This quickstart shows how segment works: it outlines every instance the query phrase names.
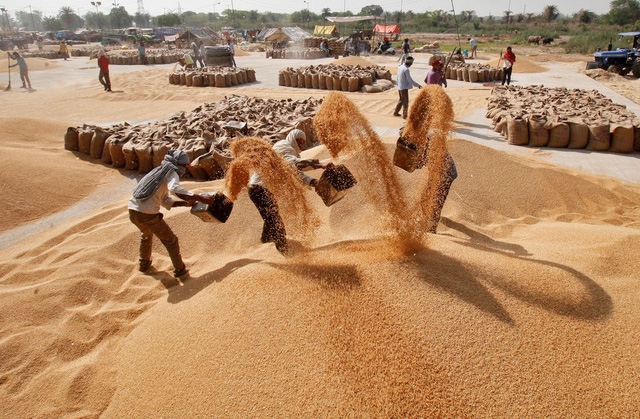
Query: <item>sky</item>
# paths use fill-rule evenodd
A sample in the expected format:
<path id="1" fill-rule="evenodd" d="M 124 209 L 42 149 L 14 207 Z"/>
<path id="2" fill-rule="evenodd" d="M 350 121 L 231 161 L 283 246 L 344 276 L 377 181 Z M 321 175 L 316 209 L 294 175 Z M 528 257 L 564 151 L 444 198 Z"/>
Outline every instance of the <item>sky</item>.
<path id="1" fill-rule="evenodd" d="M 505 11 L 511 10 L 512 14 L 523 13 L 540 14 L 547 5 L 555 5 L 561 14 L 570 15 L 582 9 L 589 10 L 597 14 L 609 13 L 611 1 L 601 0 L 594 0 L 587 2 L 582 0 L 452 0 L 435 1 L 431 0 L 321 0 L 215 0 L 211 1 L 189 0 L 103 0 L 97 9 L 107 15 L 113 4 L 124 6 L 128 13 L 134 15 L 138 10 L 138 5 L 141 1 L 144 10 L 153 16 L 168 13 L 181 13 L 189 10 L 198 13 L 216 12 L 221 13 L 224 9 L 270 11 L 277 13 L 290 13 L 308 8 L 313 13 L 320 14 L 324 7 L 336 12 L 350 11 L 356 14 L 366 5 L 379 5 L 386 11 L 392 12 L 400 10 L 418 12 L 441 10 L 450 11 L 454 9 L 458 14 L 462 11 L 473 10 L 480 16 L 503 16 Z M 61 7 L 71 7 L 81 16 L 89 12 L 96 11 L 90 0 L 0 0 L 0 6 L 4 6 L 13 18 L 16 11 L 40 11 L 46 16 L 56 16 Z"/>

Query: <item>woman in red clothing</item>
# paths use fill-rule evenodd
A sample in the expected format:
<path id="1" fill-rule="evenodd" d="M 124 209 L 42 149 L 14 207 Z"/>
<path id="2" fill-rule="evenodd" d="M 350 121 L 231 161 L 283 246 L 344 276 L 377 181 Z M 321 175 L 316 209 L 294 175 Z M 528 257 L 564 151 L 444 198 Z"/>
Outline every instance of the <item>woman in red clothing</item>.
<path id="1" fill-rule="evenodd" d="M 502 85 L 506 84 L 509 85 L 511 80 L 511 76 L 513 68 L 513 64 L 516 62 L 516 57 L 512 50 L 511 46 L 507 46 L 505 54 L 500 57 L 504 59 Z"/>
<path id="2" fill-rule="evenodd" d="M 104 86 L 104 90 L 111 92 L 111 86 L 109 72 L 109 59 L 104 51 L 100 51 L 98 61 L 98 65 L 100 69 L 99 75 L 99 79 L 100 83 Z"/>

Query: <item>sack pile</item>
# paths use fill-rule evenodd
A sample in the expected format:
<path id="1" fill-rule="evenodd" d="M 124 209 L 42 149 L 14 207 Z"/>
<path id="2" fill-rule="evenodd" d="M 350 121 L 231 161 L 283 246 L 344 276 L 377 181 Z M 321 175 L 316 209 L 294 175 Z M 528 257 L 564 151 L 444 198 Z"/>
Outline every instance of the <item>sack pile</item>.
<path id="1" fill-rule="evenodd" d="M 116 168 L 123 168 L 145 174 L 160 164 L 169 149 L 182 149 L 190 156 L 189 174 L 196 180 L 210 180 L 222 178 L 232 158 L 229 147 L 235 139 L 245 135 L 261 137 L 273 143 L 284 138 L 292 130 L 297 128 L 305 132 L 308 146 L 318 144 L 312 121 L 323 99 L 312 98 L 301 100 L 284 99 L 280 100 L 233 95 L 221 101 L 202 105 L 190 112 L 182 112 L 162 121 L 136 125 L 125 123 L 104 127 L 86 124 L 79 127 L 69 127 L 64 136 L 64 146 L 66 150 L 77 151 Z"/>
<path id="2" fill-rule="evenodd" d="M 503 75 L 503 68 L 491 67 L 492 66 L 476 63 L 472 63 L 452 62 L 447 67 L 445 73 L 446 79 L 455 80 L 475 83 L 492 82 L 496 80 L 501 80 Z"/>
<path id="3" fill-rule="evenodd" d="M 290 67 L 279 71 L 279 86 L 295 87 L 330 90 L 336 90 L 353 92 L 360 91 L 369 93 L 380 92 L 393 86 L 393 82 L 391 82 L 391 73 L 388 69 L 378 66 L 340 65 L 330 64 L 326 65 L 309 66 L 296 69 Z"/>
<path id="4" fill-rule="evenodd" d="M 169 84 L 199 87 L 230 87 L 242 84 L 250 83 L 256 81 L 255 70 L 248 68 L 242 68 L 222 66 L 210 66 L 202 68 L 197 68 L 182 70 L 169 74 Z"/>
<path id="5" fill-rule="evenodd" d="M 614 103 L 596 90 L 588 91 L 582 89 L 548 88 L 539 85 L 526 87 L 514 86 L 498 86 L 494 88 L 488 102 L 486 117 L 491 119 L 495 131 L 501 133 L 509 144 L 536 147 L 564 147 L 572 149 L 585 149 L 593 151 L 606 151 L 622 153 L 640 152 L 640 119 L 623 105 Z"/>

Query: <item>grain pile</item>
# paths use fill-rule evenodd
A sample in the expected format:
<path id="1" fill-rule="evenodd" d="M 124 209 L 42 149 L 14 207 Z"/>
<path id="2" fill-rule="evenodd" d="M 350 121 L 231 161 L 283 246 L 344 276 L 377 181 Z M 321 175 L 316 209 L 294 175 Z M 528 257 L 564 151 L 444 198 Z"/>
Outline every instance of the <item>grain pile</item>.
<path id="1" fill-rule="evenodd" d="M 76 151 L 115 167 L 146 173 L 160 164 L 169 149 L 182 149 L 189 155 L 191 163 L 188 167 L 189 175 L 198 180 L 221 179 L 232 158 L 228 145 L 239 135 L 260 136 L 271 142 L 284 138 L 288 132 L 295 128 L 303 130 L 307 136 L 308 143 L 312 144 L 316 138 L 312 123 L 312 119 L 321 101 L 313 98 L 301 100 L 268 100 L 234 95 L 221 101 L 202 105 L 190 112 L 181 112 L 165 120 L 135 125 L 126 123 L 105 127 L 85 124 L 79 127 L 69 127 L 64 137 L 65 150 Z M 234 121 L 240 124 L 229 124 Z"/>
<path id="2" fill-rule="evenodd" d="M 375 65 L 367 66 L 343 64 L 330 64 L 326 65 L 310 66 L 295 69 L 290 67 L 279 71 L 279 86 L 296 87 L 329 90 L 335 90 L 353 92 L 360 91 L 368 93 L 374 93 L 389 89 L 393 86 L 391 79 L 391 73 L 388 69 Z"/>
<path id="3" fill-rule="evenodd" d="M 587 91 L 582 89 L 548 88 L 541 86 L 499 86 L 494 88 L 488 102 L 486 117 L 492 119 L 495 131 L 501 133 L 510 144 L 537 147 L 546 147 L 580 149 L 629 153 L 640 151 L 640 120 L 623 105 L 617 105 L 597 91 Z"/>
<path id="4" fill-rule="evenodd" d="M 176 71 L 169 74 L 169 83 L 175 85 L 183 85 L 197 87 L 230 87 L 243 84 L 256 82 L 255 70 L 250 68 L 243 68 L 223 66 L 208 66 L 199 68 L 185 69 Z"/>

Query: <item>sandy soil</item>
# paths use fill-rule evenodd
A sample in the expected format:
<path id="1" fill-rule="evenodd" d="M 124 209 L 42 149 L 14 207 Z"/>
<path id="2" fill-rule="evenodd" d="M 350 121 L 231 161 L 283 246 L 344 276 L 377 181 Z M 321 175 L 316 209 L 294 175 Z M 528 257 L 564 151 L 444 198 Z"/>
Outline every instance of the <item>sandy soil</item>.
<path id="1" fill-rule="evenodd" d="M 128 219 L 126 204 L 138 174 L 105 166 L 62 148 L 65 128 L 86 123 L 108 124 L 162 119 L 234 93 L 273 98 L 322 97 L 326 92 L 277 86 L 277 69 L 317 63 L 300 60 L 266 60 L 262 53 L 238 55 L 237 65 L 255 67 L 259 83 L 235 88 L 193 88 L 169 85 L 167 75 L 173 66 L 112 66 L 113 94 L 105 93 L 97 81 L 96 61 L 76 57 L 68 61 L 29 60 L 34 91 L 20 90 L 17 72 L 11 71 L 12 90 L 0 92 L 0 158 L 4 203 L 0 213 L 0 416 L 13 417 L 488 417 L 637 417 L 640 413 L 639 305 L 640 221 L 640 186 L 631 182 L 550 163 L 540 157 L 547 152 L 518 153 L 451 136 L 448 146 L 459 168 L 436 235 L 427 235 L 424 246 L 410 251 L 384 234 L 369 193 L 357 185 L 343 200 L 329 209 L 311 192 L 305 197 L 322 222 L 311 247 L 291 258 L 283 258 L 271 244 L 260 244 L 261 219 L 245 193 L 241 194 L 227 224 L 205 224 L 182 207 L 164 214 L 180 240 L 182 253 L 192 273 L 183 283 L 172 277 L 169 257 L 158 241 L 154 245 L 154 269 L 146 275 L 137 271 L 138 232 Z M 403 120 L 390 116 L 398 94 L 392 90 L 377 94 L 346 94 L 380 135 L 389 158 Z M 490 90 L 452 82 L 447 90 L 454 106 L 456 127 L 469 133 L 486 127 L 470 124 L 466 118 L 483 110 Z M 516 73 L 547 72 L 550 57 L 517 51 Z M 427 181 L 423 170 L 409 174 L 397 169 L 398 184 L 410 202 Z M 623 89 L 637 102 L 640 98 L 637 80 L 602 80 L 614 90 Z M 199 191 L 225 190 L 223 181 L 183 182 L 186 187 Z M 367 61 L 396 68 L 398 57 L 375 56 Z M 580 61 L 567 60 L 563 68 L 582 80 Z M 423 78 L 428 66 L 419 58 L 411 69 L 416 80 Z M 6 88 L 6 58 L 0 54 L 0 89 Z M 322 145 L 304 153 L 310 157 L 329 158 Z M 576 162 L 587 156 L 566 150 L 562 158 Z M 339 160 L 357 171 L 359 160 L 348 156 Z M 480 50 L 480 61 L 496 60 Z"/>

